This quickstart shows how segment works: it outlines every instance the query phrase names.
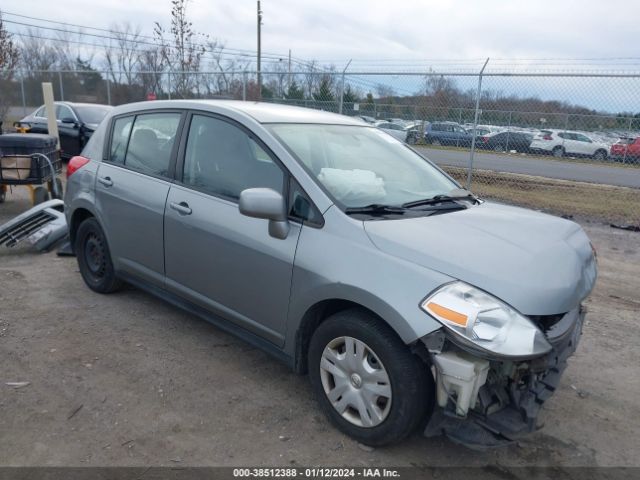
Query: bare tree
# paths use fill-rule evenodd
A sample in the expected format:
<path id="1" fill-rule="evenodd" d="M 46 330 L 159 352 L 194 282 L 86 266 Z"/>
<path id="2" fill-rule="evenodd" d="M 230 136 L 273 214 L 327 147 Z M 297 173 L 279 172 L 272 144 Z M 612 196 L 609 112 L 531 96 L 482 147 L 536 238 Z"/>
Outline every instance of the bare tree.
<path id="1" fill-rule="evenodd" d="M 307 98 L 311 98 L 314 92 L 317 85 L 319 84 L 320 78 L 318 74 L 317 61 L 313 60 L 305 65 L 305 70 L 303 74 L 303 83 L 305 94 Z"/>
<path id="2" fill-rule="evenodd" d="M 171 19 L 171 26 L 168 33 L 160 23 L 155 22 L 154 35 L 160 46 L 161 53 L 170 70 L 177 73 L 171 74 L 175 87 L 175 93 L 184 98 L 192 95 L 199 86 L 198 75 L 202 58 L 206 50 L 206 45 L 197 42 L 198 37 L 208 41 L 208 36 L 194 31 L 192 23 L 187 18 L 187 8 L 188 0 L 172 0 Z"/>
<path id="3" fill-rule="evenodd" d="M 111 80 L 115 83 L 125 83 L 128 85 L 134 85 L 138 68 L 141 62 L 141 54 L 138 48 L 141 38 L 141 27 L 138 25 L 133 25 L 129 22 L 124 22 L 121 24 L 112 24 L 110 29 L 114 38 L 106 43 L 104 52 L 105 62 Z"/>
<path id="4" fill-rule="evenodd" d="M 18 64 L 20 52 L 11 35 L 5 28 L 2 19 L 2 14 L 0 10 L 0 135 L 2 132 L 2 122 L 10 107 L 11 99 L 7 93 L 10 91 L 9 87 L 15 75 L 15 69 Z"/>

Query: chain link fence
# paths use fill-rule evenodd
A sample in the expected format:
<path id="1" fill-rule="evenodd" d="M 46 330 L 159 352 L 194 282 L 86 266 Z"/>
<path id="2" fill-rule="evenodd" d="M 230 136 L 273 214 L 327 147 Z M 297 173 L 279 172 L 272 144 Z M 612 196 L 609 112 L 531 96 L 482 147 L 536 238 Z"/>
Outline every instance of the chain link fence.
<path id="1" fill-rule="evenodd" d="M 318 109 L 359 117 L 408 143 L 439 165 L 462 184 L 483 197 L 565 215 L 584 216 L 627 225 L 640 225 L 640 73 L 618 72 L 611 73 L 498 71 L 404 72 L 340 71 L 315 67 L 304 71 L 225 71 L 208 72 L 98 71 L 17 71 L 12 81 L 0 85 L 0 104 L 11 106 L 5 116 L 5 127 L 31 112 L 42 103 L 41 82 L 53 82 L 57 100 L 110 104 L 114 105 L 151 99 L 176 99 L 180 98 L 257 100 Z"/>

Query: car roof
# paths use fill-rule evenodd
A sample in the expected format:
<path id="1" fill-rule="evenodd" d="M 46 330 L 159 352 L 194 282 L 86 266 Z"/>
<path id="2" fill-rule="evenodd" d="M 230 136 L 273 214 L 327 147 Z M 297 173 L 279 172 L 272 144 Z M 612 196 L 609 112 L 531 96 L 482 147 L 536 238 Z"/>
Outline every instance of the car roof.
<path id="1" fill-rule="evenodd" d="M 72 107 L 100 107 L 115 108 L 112 106 L 104 104 L 90 103 L 73 102 L 63 101 L 54 101 L 55 106 L 56 105 L 64 105 Z M 44 104 L 37 108 L 40 108 L 45 105 Z"/>
<path id="2" fill-rule="evenodd" d="M 114 115 L 135 111 L 174 108 L 208 110 L 219 113 L 221 111 L 238 112 L 249 116 L 260 123 L 297 123 L 320 124 L 332 124 L 364 126 L 364 122 L 343 115 L 301 107 L 250 101 L 222 100 L 162 100 L 158 101 L 139 102 L 115 107 Z"/>

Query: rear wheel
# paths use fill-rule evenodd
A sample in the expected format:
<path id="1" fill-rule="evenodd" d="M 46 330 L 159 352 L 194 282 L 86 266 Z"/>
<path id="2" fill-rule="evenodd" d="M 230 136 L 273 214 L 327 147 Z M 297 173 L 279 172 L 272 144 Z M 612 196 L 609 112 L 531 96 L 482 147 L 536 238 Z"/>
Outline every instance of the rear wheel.
<path id="1" fill-rule="evenodd" d="M 408 348 L 386 324 L 366 312 L 354 309 L 336 313 L 321 324 L 313 334 L 308 353 L 310 379 L 313 389 L 323 411 L 340 430 L 367 445 L 379 446 L 398 442 L 409 435 L 426 420 L 432 409 L 435 389 L 433 378 L 428 367 Z"/>
<path id="2" fill-rule="evenodd" d="M 555 146 L 552 151 L 552 155 L 557 158 L 561 158 L 564 156 L 565 152 L 564 148 L 560 146 Z"/>
<path id="3" fill-rule="evenodd" d="M 606 159 L 607 158 L 607 154 L 606 151 L 602 150 L 597 150 L 593 156 L 594 159 L 597 160 L 601 161 Z"/>
<path id="4" fill-rule="evenodd" d="M 91 217 L 81 223 L 76 234 L 74 247 L 79 267 L 80 272 L 87 286 L 98 293 L 110 293 L 119 289 L 122 284 L 121 280 L 116 276 L 106 238 L 102 229 L 95 218 Z"/>
<path id="5" fill-rule="evenodd" d="M 439 138 L 435 138 L 431 139 L 431 144 L 435 146 L 439 146 L 443 144 L 441 142 Z"/>

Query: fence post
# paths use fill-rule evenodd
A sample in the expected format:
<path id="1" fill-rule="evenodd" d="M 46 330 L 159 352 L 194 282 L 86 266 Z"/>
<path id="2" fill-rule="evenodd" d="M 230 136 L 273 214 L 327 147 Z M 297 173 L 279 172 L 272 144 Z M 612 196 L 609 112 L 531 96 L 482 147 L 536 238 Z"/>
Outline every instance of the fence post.
<path id="1" fill-rule="evenodd" d="M 340 95 L 339 110 L 339 114 L 342 114 L 343 112 L 344 89 L 345 85 L 345 74 L 352 60 L 351 58 L 346 65 L 342 72 L 341 86 Z"/>
<path id="2" fill-rule="evenodd" d="M 470 189 L 471 187 L 473 164 L 475 152 L 476 136 L 476 132 L 478 121 L 482 83 L 483 73 L 490 58 L 487 58 L 482 68 L 479 73 L 477 93 L 474 117 L 474 122 L 472 132 L 472 137 L 468 171 L 466 188 Z"/>
<path id="3" fill-rule="evenodd" d="M 26 102 L 24 84 L 24 79 L 22 74 L 20 78 L 21 92 L 22 102 L 23 112 L 23 116 L 27 116 L 26 106 Z"/>
<path id="4" fill-rule="evenodd" d="M 59 70 L 58 73 L 59 81 L 60 99 L 62 101 L 64 101 L 64 93 L 62 77 L 62 74 Z"/>
<path id="5" fill-rule="evenodd" d="M 628 148 L 628 144 L 625 144 L 625 147 L 623 159 L 623 164 L 626 164 L 626 160 Z M 632 122 L 633 118 L 634 117 L 629 117 L 629 126 L 628 124 L 629 137 L 631 137 Z"/>
<path id="6" fill-rule="evenodd" d="M 460 108 L 459 111 L 458 120 L 458 124 L 461 125 L 462 125 L 462 108 Z M 456 137 L 456 147 L 459 147 L 459 137 Z"/>
<path id="7" fill-rule="evenodd" d="M 246 92 L 247 76 L 246 72 L 243 72 L 242 81 L 242 100 L 245 101 L 246 101 Z"/>
<path id="8" fill-rule="evenodd" d="M 171 100 L 171 91 L 172 87 L 171 82 L 171 69 L 169 69 L 168 72 L 168 99 Z"/>
<path id="9" fill-rule="evenodd" d="M 505 147 L 505 151 L 508 152 L 509 152 L 509 148 L 510 131 L 512 120 L 512 111 L 509 111 L 508 124 L 507 134 L 507 138 Z"/>
<path id="10" fill-rule="evenodd" d="M 106 83 L 107 95 L 107 101 L 108 105 L 111 105 L 111 98 L 110 81 L 107 73 Z"/>

